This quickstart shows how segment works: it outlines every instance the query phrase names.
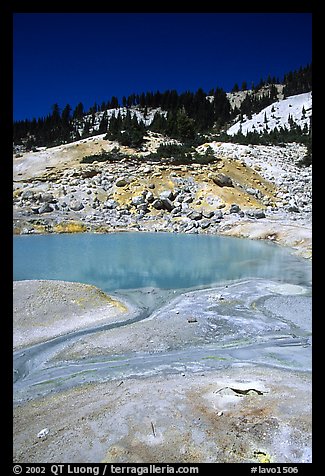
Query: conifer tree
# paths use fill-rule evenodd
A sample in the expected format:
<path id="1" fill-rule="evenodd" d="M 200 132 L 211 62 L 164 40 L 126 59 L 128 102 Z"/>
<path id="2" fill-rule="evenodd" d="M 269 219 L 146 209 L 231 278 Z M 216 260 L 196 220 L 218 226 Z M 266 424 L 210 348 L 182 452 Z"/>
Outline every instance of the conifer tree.
<path id="1" fill-rule="evenodd" d="M 146 104 L 146 97 L 144 93 L 141 93 L 140 97 L 139 95 L 139 104 L 141 108 L 144 108 Z"/>
<path id="2" fill-rule="evenodd" d="M 84 107 L 82 103 L 80 101 L 76 107 L 73 113 L 73 119 L 81 119 L 83 117 L 84 111 Z"/>
<path id="3" fill-rule="evenodd" d="M 99 134 L 103 134 L 103 133 L 107 132 L 108 124 L 108 120 L 107 113 L 108 112 L 104 111 L 102 118 L 99 125 L 98 132 Z"/>
<path id="4" fill-rule="evenodd" d="M 118 108 L 119 106 L 118 98 L 116 96 L 112 96 L 110 106 L 111 109 Z"/>
<path id="5" fill-rule="evenodd" d="M 153 120 L 150 126 L 150 130 L 151 130 L 154 132 L 162 133 L 162 134 L 166 133 L 167 124 L 167 120 L 166 117 L 158 112 L 156 112 L 154 116 Z"/>
<path id="6" fill-rule="evenodd" d="M 187 116 L 187 115 L 184 111 L 180 110 L 179 110 L 176 115 L 175 130 L 176 135 L 178 139 L 185 142 L 194 139 L 195 135 L 195 121 Z"/>
<path id="7" fill-rule="evenodd" d="M 72 109 L 70 105 L 68 103 L 63 110 L 62 113 L 62 121 L 64 124 L 68 124 L 71 118 L 71 113 Z"/>

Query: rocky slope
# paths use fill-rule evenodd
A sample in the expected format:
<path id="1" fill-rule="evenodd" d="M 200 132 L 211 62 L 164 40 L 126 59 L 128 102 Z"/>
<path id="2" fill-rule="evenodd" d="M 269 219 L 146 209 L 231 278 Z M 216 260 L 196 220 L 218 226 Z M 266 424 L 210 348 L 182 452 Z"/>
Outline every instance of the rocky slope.
<path id="1" fill-rule="evenodd" d="M 131 230 L 207 233 L 229 233 L 235 226 L 237 235 L 249 236 L 249 230 L 254 229 L 254 238 L 269 238 L 294 247 L 298 244 L 304 256 L 311 256 L 311 194 L 312 166 L 301 168 L 297 165 L 306 153 L 305 146 L 290 143 L 284 147 L 276 146 L 244 146 L 230 143 L 212 142 L 198 147 L 197 151 L 203 155 L 208 150 L 213 152 L 215 160 L 207 164 L 178 165 L 155 162 L 148 157 L 166 138 L 150 132 L 142 151 L 136 151 L 106 140 L 101 135 L 66 145 L 15 155 L 13 159 L 14 183 L 14 204 L 13 209 L 14 233 L 75 232 L 89 231 L 106 232 Z M 93 162 L 89 164 L 81 163 L 83 157 L 118 148 L 125 157 L 118 162 Z M 282 227 L 286 227 L 286 233 L 281 233 Z M 297 233 L 297 224 L 301 234 Z"/>

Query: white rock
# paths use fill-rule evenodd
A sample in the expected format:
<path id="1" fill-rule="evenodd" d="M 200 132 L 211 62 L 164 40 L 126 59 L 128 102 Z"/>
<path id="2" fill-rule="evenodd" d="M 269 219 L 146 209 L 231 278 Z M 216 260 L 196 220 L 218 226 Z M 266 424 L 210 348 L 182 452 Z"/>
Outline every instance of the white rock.
<path id="1" fill-rule="evenodd" d="M 48 436 L 49 430 L 48 428 L 45 428 L 41 430 L 37 435 L 37 437 L 42 439 L 45 438 L 46 438 L 47 434 Z"/>

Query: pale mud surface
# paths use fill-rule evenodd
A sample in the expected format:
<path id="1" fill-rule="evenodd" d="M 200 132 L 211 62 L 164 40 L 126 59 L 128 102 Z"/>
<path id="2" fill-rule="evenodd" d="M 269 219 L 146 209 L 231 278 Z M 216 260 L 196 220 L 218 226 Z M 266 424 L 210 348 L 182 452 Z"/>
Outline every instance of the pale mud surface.
<path id="1" fill-rule="evenodd" d="M 94 288 L 74 283 L 26 281 L 15 284 L 16 319 L 15 332 L 19 331 L 21 321 L 25 324 L 24 331 L 29 337 L 25 347 L 15 353 L 19 375 L 14 386 L 14 462 L 80 462 L 153 463 L 242 462 L 311 462 L 311 287 L 258 279 L 235 282 L 213 288 L 184 292 L 177 295 L 146 289 L 125 293 L 120 300 L 115 297 L 100 313 L 100 330 L 98 324 L 103 295 Z M 74 331 L 36 346 L 27 347 L 39 335 L 35 325 L 45 319 L 50 324 L 53 320 L 43 312 L 52 307 L 60 317 L 72 322 Z M 93 305 L 95 321 L 85 329 L 81 310 L 76 316 L 76 304 L 70 302 L 86 296 L 86 289 L 93 303 L 85 299 L 86 315 Z M 24 320 L 24 309 L 30 298 L 37 304 L 37 310 Z M 68 302 L 64 305 L 46 298 L 49 288 L 53 296 L 62 293 Z M 36 436 L 44 427 L 50 430 L 45 439 Z M 138 312 L 139 320 L 128 321 Z M 147 313 L 143 313 L 140 303 L 146 305 Z M 120 301 L 125 308 L 119 310 Z M 37 289 L 37 296 L 30 294 Z"/>
<path id="2" fill-rule="evenodd" d="M 146 352 L 152 353 L 177 351 L 204 345 L 210 345 L 212 353 L 242 346 L 263 344 L 275 338 L 279 340 L 288 336 L 299 335 L 296 323 L 301 327 L 301 336 L 306 337 L 311 331 L 311 295 L 306 287 L 295 285 L 286 285 L 264 280 L 245 280 L 205 290 L 185 292 L 157 309 L 146 319 L 123 326 L 82 336 L 56 356 L 57 360 L 79 359 L 95 355 L 110 355 Z M 159 292 L 152 289 L 151 293 Z M 253 354 L 251 347 L 249 353 Z"/>
<path id="3" fill-rule="evenodd" d="M 194 373 L 112 381 L 98 384 L 89 384 L 51 395 L 15 408 L 14 415 L 14 461 L 34 463 L 54 462 L 87 463 L 92 462 L 135 463 L 262 462 L 311 462 L 311 381 L 309 374 L 267 368 L 263 369 L 246 365 L 198 375 Z M 47 426 L 49 433 L 43 440 L 37 438 L 38 432 Z"/>
<path id="4" fill-rule="evenodd" d="M 114 322 L 125 319 L 127 308 L 125 304 L 108 296 L 96 287 L 84 284 L 55 281 L 33 280 L 29 281 L 14 281 L 13 286 L 13 323 L 14 331 L 13 346 L 14 350 L 54 338 L 76 330 L 103 323 Z"/>
<path id="5" fill-rule="evenodd" d="M 256 239 L 269 240 L 282 246 L 290 248 L 294 254 L 309 259 L 312 257 L 312 228 L 310 223 L 289 220 L 287 216 L 283 216 L 279 214 L 281 216 L 276 216 L 262 220 L 255 221 L 249 220 L 243 220 L 235 222 L 227 222 L 221 225 L 219 233 L 228 236 L 242 237 L 252 239 Z"/>

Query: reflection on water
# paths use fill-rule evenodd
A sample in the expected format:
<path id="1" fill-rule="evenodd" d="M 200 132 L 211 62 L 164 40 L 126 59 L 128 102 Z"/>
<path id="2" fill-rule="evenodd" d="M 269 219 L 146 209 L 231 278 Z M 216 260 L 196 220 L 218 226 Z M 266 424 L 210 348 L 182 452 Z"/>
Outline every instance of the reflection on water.
<path id="1" fill-rule="evenodd" d="M 176 289 L 215 284 L 222 281 L 253 277 L 260 277 L 298 284 L 308 284 L 311 279 L 311 264 L 290 254 L 287 250 L 270 243 L 230 237 L 160 233 L 120 233 L 99 235 L 95 234 L 14 236 L 14 280 L 37 279 L 51 279 L 81 282 L 95 285 L 106 291 L 138 288 L 150 286 L 166 289 Z"/>

